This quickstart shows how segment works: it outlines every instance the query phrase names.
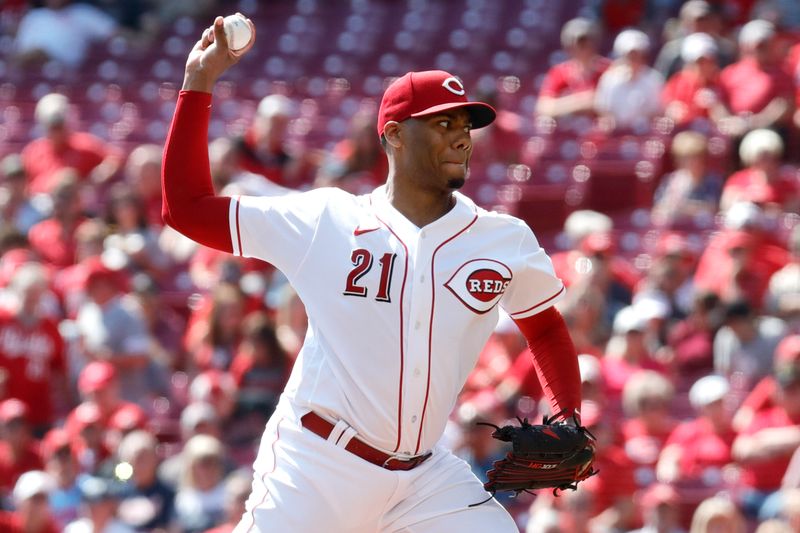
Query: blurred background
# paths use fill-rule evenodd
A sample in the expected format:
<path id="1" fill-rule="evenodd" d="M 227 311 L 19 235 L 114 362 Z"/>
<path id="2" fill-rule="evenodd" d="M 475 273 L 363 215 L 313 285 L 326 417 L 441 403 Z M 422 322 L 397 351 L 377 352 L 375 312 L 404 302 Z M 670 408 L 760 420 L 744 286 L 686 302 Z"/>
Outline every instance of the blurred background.
<path id="1" fill-rule="evenodd" d="M 560 306 L 580 354 L 584 423 L 598 436 L 598 475 L 556 498 L 546 492 L 501 498 L 524 532 L 800 532 L 800 112 L 800 3 L 792 0 L 359 0 L 41 1 L 0 1 L 0 531 L 230 532 L 242 513 L 260 434 L 276 403 L 306 332 L 304 306 L 280 273 L 264 262 L 237 258 L 198 246 L 162 224 L 160 181 L 161 156 L 188 52 L 216 14 L 245 13 L 257 26 L 257 45 L 216 86 L 208 147 L 215 186 L 221 194 L 279 195 L 329 185 L 364 194 L 383 182 L 388 166 L 374 130 L 380 96 L 392 79 L 410 70 L 444 69 L 462 78 L 471 97 L 492 103 L 500 112 L 493 126 L 473 132 L 474 151 L 465 192 L 483 207 L 516 215 L 529 223 L 570 291 Z M 529 352 L 511 319 L 503 316 L 466 385 L 443 439 L 481 475 L 506 452 L 477 421 L 503 422 L 518 415 L 535 419 L 547 414 Z"/>

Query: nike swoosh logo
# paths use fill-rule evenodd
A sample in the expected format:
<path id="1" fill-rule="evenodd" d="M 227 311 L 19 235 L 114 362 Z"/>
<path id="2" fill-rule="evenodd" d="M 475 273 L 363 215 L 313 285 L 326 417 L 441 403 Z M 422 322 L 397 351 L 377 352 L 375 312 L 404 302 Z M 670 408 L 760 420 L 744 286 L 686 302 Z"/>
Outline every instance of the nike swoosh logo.
<path id="1" fill-rule="evenodd" d="M 354 236 L 358 236 L 367 233 L 374 231 L 380 228 L 377 227 L 373 228 L 363 228 L 357 227 L 354 231 Z"/>

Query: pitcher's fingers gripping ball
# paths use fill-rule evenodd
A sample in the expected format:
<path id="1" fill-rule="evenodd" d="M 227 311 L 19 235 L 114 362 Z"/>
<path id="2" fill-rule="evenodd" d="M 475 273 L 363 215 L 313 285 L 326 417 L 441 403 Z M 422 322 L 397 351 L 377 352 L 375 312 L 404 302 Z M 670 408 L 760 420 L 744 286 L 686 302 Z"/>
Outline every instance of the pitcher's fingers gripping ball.
<path id="1" fill-rule="evenodd" d="M 238 13 L 224 17 L 218 16 L 212 25 L 203 32 L 200 45 L 203 50 L 212 46 L 224 50 L 233 58 L 238 58 L 251 49 L 255 42 L 256 31 L 253 22 L 242 14 Z"/>
<path id="2" fill-rule="evenodd" d="M 253 26 L 242 14 L 238 13 L 237 14 L 226 16 L 223 21 L 224 30 L 229 50 L 235 54 L 240 54 L 250 43 L 253 36 Z"/>
<path id="3" fill-rule="evenodd" d="M 555 423 L 555 416 L 550 418 L 544 417 L 542 424 L 532 425 L 527 419 L 519 420 L 520 426 L 508 425 L 501 427 L 485 424 L 497 428 L 492 436 L 499 440 L 512 443 L 512 449 L 504 459 L 494 462 L 493 467 L 487 474 L 488 480 L 484 486 L 486 490 L 493 494 L 499 491 L 513 491 L 517 493 L 534 489 L 553 488 L 556 495 L 561 490 L 577 488 L 577 483 L 597 473 L 593 466 L 595 451 L 595 437 L 574 418 L 575 426 L 562 421 Z"/>

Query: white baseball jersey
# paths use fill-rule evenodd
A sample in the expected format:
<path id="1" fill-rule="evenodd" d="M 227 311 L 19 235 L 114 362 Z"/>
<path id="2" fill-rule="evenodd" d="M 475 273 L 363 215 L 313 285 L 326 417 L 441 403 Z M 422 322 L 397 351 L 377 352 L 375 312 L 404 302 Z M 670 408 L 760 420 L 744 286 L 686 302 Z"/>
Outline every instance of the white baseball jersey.
<path id="1" fill-rule="evenodd" d="M 445 216 L 419 229 L 389 203 L 383 186 L 368 195 L 355 196 L 337 189 L 322 189 L 277 198 L 239 197 L 231 201 L 230 224 L 234 254 L 269 261 L 285 274 L 306 306 L 310 327 L 284 394 L 296 404 L 334 420 L 344 420 L 358 432 L 360 439 L 391 454 L 414 455 L 430 450 L 439 439 L 459 393 L 480 352 L 498 321 L 498 303 L 514 318 L 528 317 L 554 304 L 565 292 L 563 284 L 554 274 L 550 260 L 527 225 L 513 217 L 483 210 L 462 194 L 455 193 L 456 205 Z"/>

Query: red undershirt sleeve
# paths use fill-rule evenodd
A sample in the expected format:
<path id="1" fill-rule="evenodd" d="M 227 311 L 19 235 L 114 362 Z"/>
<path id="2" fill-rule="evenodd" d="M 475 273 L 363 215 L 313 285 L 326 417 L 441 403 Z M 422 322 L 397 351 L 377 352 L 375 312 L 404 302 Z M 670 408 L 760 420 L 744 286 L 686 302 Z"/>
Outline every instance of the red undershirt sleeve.
<path id="1" fill-rule="evenodd" d="M 167 224 L 194 241 L 219 250 L 231 253 L 232 248 L 229 218 L 230 198 L 216 196 L 211 179 L 208 151 L 208 128 L 211 111 L 211 94 L 197 91 L 181 91 L 166 142 L 163 156 L 162 175 L 162 192 L 163 198 L 162 217 Z"/>
<path id="2" fill-rule="evenodd" d="M 581 397 L 581 382 L 578 364 L 577 353 L 563 318 L 556 308 L 552 307 L 529 317 L 514 320 L 526 339 L 533 357 L 534 367 L 545 395 L 550 403 L 553 414 L 563 413 L 562 417 L 568 417 L 580 409 Z"/>

